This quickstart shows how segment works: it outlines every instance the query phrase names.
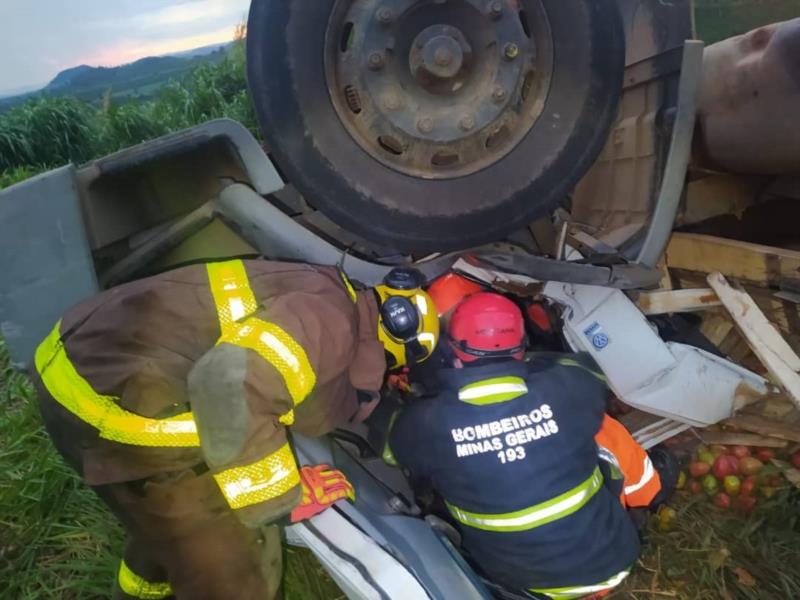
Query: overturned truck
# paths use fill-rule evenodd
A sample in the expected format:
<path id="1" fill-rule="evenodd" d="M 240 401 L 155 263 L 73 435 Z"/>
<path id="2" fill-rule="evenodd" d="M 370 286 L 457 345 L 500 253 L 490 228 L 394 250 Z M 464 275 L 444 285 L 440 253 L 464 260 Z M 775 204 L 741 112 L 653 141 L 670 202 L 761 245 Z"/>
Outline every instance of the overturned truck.
<path id="1" fill-rule="evenodd" d="M 329 0 L 307 3 L 253 0 L 247 41 L 249 81 L 266 146 L 235 121 L 215 121 L 78 166 L 69 165 L 0 192 L 0 259 L 5 277 L 0 292 L 0 327 L 16 364 L 25 368 L 37 344 L 67 307 L 104 289 L 195 261 L 250 255 L 342 266 L 350 277 L 367 285 L 378 283 L 394 265 L 415 265 L 431 280 L 455 268 L 513 296 L 543 298 L 559 310 L 565 347 L 592 352 L 619 398 L 637 408 L 623 418 L 642 444 L 651 446 L 692 425 L 709 425 L 731 416 L 737 408 L 776 390 L 749 356 L 732 357 L 704 319 L 705 344 L 667 334 L 651 317 L 683 310 L 719 310 L 720 300 L 697 273 L 713 270 L 760 288 L 755 296 L 762 310 L 782 308 L 778 321 L 791 346 L 795 341 L 797 272 L 783 267 L 800 263 L 792 250 L 764 249 L 766 230 L 726 221 L 726 215 L 751 213 L 755 226 L 778 204 L 789 218 L 800 193 L 790 174 L 800 172 L 797 121 L 779 122 L 798 98 L 798 22 L 770 27 L 704 50 L 692 33 L 691 2 L 557 0 Z M 458 552 L 458 534 L 449 523 L 418 504 L 404 473 L 383 463 L 365 432 L 356 428 L 321 439 L 295 439 L 303 462 L 336 464 L 359 489 L 358 499 L 289 529 L 290 541 L 311 547 L 350 598 L 487 598 L 508 593 L 479 577 Z M 754 125 L 735 129 L 729 123 L 755 123 L 769 112 L 769 138 Z M 675 223 L 686 229 L 667 246 Z M 707 236 L 721 231 L 740 241 Z M 765 159 L 778 143 L 779 158 Z"/>

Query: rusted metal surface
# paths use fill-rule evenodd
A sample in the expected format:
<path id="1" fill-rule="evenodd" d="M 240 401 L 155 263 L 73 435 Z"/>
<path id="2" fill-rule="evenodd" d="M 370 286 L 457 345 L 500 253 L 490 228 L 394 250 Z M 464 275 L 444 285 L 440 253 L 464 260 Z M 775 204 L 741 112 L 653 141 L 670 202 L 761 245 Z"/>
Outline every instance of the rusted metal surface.
<path id="1" fill-rule="evenodd" d="M 449 178 L 474 172 L 500 160 L 530 131 L 541 113 L 548 92 L 552 60 L 552 44 L 547 20 L 540 0 L 492 0 L 466 0 L 451 3 L 404 0 L 383 0 L 376 11 L 373 3 L 340 1 L 334 8 L 327 35 L 330 49 L 326 62 L 329 90 L 340 117 L 361 148 L 386 165 L 401 172 L 426 178 Z"/>
<path id="2" fill-rule="evenodd" d="M 778 174 L 800 172 L 800 18 L 766 26 L 737 37 L 722 41 L 707 48 L 704 67 L 705 77 L 700 103 L 701 161 L 710 166 L 736 173 L 757 174 Z"/>

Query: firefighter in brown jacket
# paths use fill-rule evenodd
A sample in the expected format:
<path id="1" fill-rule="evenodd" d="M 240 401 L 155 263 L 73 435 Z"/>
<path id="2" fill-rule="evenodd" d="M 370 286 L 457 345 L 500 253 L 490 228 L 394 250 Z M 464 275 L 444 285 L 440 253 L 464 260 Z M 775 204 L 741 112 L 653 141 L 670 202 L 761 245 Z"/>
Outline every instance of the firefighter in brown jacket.
<path id="1" fill-rule="evenodd" d="M 342 473 L 323 467 L 297 467 L 286 428 L 311 436 L 322 434 L 359 416 L 359 396 L 377 399 L 387 367 L 422 361 L 430 355 L 438 340 L 438 320 L 414 270 L 394 269 L 382 286 L 357 292 L 339 269 L 301 264 L 235 260 L 187 267 L 114 288 L 69 310 L 35 352 L 36 379 L 44 421 L 57 449 L 121 520 L 129 535 L 115 590 L 115 598 L 268 599 L 279 593 L 282 564 L 278 524 L 314 515 L 339 499 L 354 496 Z"/>

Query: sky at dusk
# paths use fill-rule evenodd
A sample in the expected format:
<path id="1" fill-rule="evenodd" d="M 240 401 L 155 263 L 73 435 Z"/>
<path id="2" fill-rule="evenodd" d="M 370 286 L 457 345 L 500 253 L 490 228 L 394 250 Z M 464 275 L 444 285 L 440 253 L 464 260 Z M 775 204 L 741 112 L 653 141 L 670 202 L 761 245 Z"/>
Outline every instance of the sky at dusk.
<path id="1" fill-rule="evenodd" d="M 25 91 L 43 86 L 63 69 L 83 64 L 94 66 L 116 66 L 148 56 L 156 56 L 232 40 L 235 26 L 245 20 L 250 0 L 0 0 L 0 94 Z"/>

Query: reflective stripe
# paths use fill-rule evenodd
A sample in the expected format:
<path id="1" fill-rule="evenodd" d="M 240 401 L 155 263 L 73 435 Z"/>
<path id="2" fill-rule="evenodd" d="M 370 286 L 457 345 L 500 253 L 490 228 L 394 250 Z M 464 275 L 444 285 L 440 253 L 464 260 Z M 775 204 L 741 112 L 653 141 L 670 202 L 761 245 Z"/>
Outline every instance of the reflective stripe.
<path id="1" fill-rule="evenodd" d="M 120 407 L 116 397 L 98 394 L 77 371 L 68 356 L 61 340 L 60 321 L 38 348 L 35 355 L 35 364 L 43 383 L 52 397 L 71 413 L 98 430 L 101 438 L 125 444 L 153 447 L 199 447 L 199 439 L 196 426 L 191 413 L 185 413 L 165 419 L 152 419 L 129 412 Z"/>
<path id="2" fill-rule="evenodd" d="M 171 596 L 173 593 L 171 586 L 168 582 L 158 582 L 160 583 L 149 582 L 132 571 L 123 560 L 120 564 L 118 576 L 118 583 L 121 590 L 127 595 L 142 599 L 159 600 Z"/>
<path id="3" fill-rule="evenodd" d="M 214 475 L 217 482 L 230 507 L 234 509 L 238 509 L 268 501 L 279 497 L 300 484 L 300 476 L 290 447 L 288 443 L 277 451 L 258 461 L 249 465 L 231 468 Z"/>
<path id="4" fill-rule="evenodd" d="M 625 487 L 624 491 L 626 495 L 632 494 L 639 490 L 649 483 L 654 478 L 655 470 L 649 456 L 645 455 L 644 464 L 644 471 L 638 483 Z"/>
<path id="5" fill-rule="evenodd" d="M 593 497 L 602 486 L 603 480 L 599 467 L 596 467 L 591 477 L 574 488 L 549 501 L 513 513 L 497 514 L 480 514 L 468 512 L 448 503 L 448 508 L 453 516 L 463 524 L 479 529 L 490 531 L 508 532 L 530 530 L 563 518 L 579 510 Z"/>
<path id="6" fill-rule="evenodd" d="M 613 588 L 619 585 L 630 573 L 630 569 L 626 569 L 610 578 L 606 581 L 602 583 L 590 586 L 570 587 L 546 589 L 531 589 L 532 592 L 549 596 L 554 600 L 571 600 Z"/>
<path id="7" fill-rule="evenodd" d="M 602 446 L 598 446 L 598 457 L 609 465 L 609 469 L 613 480 L 619 480 L 624 478 L 620 465 L 615 455 L 608 449 Z"/>
<path id="8" fill-rule="evenodd" d="M 475 405 L 489 405 L 514 399 L 528 392 L 528 389 L 524 379 L 517 377 L 508 376 L 489 379 L 481 381 L 465 386 L 459 390 L 459 400 Z"/>
<path id="9" fill-rule="evenodd" d="M 257 311 L 258 306 L 242 261 L 236 260 L 222 263 L 209 263 L 207 267 L 210 286 L 217 310 L 221 334 L 218 343 L 229 343 L 255 351 L 281 374 L 295 406 L 303 402 L 316 384 L 316 376 L 304 350 L 292 336 L 276 324 L 253 317 L 242 320 Z M 281 423 L 288 425 L 294 423 L 294 415 L 291 411 L 280 417 Z"/>
<path id="10" fill-rule="evenodd" d="M 357 294 L 351 282 L 346 274 L 343 270 L 339 269 L 339 273 L 341 278 L 350 297 L 353 303 L 357 303 Z"/>
<path id="11" fill-rule="evenodd" d="M 390 443 L 391 434 L 395 423 L 400 413 L 400 410 L 395 410 L 391 416 L 386 431 L 386 437 L 381 457 L 384 462 L 393 467 L 398 467 L 399 465 L 391 448 Z"/>
<path id="12" fill-rule="evenodd" d="M 245 267 L 241 260 L 235 260 L 221 263 L 207 263 L 207 269 L 211 292 L 215 302 L 221 331 L 223 335 L 230 332 L 241 319 L 254 313 L 257 309 L 257 302 L 250 286 Z"/>
<path id="13" fill-rule="evenodd" d="M 316 382 L 316 376 L 305 352 L 297 341 L 278 325 L 255 318 L 251 318 L 221 336 L 219 343 L 229 343 L 253 350 L 265 360 L 274 366 L 281 375 L 295 405 L 301 404 L 312 390 Z"/>
<path id="14" fill-rule="evenodd" d="M 560 366 L 576 367 L 581 369 L 592 375 L 599 380 L 606 384 L 608 383 L 607 377 L 601 372 L 596 371 L 590 368 L 576 360 L 568 358 L 562 358 L 557 360 L 557 364 L 562 365 Z"/>

